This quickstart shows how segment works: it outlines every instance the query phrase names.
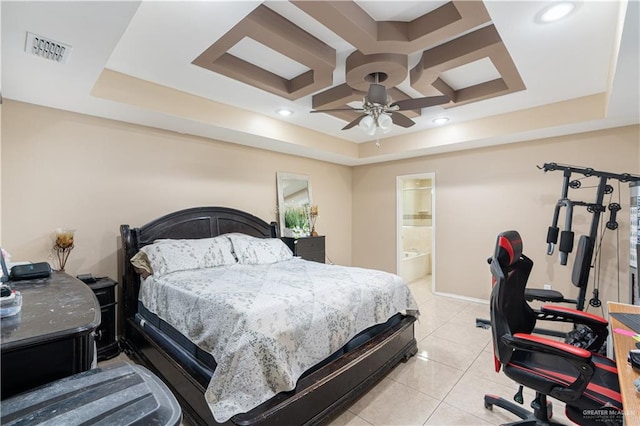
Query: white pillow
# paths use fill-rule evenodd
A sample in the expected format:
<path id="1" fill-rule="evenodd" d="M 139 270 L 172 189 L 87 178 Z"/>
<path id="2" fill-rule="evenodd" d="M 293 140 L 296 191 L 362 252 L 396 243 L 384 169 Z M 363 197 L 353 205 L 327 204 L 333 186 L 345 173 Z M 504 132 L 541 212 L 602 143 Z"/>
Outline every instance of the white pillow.
<path id="1" fill-rule="evenodd" d="M 158 276 L 178 271 L 198 269 L 235 264 L 236 260 L 232 252 L 232 247 L 229 241 L 226 237 L 215 237 L 213 238 L 174 240 L 158 240 L 153 243 L 142 248 L 141 251 L 146 254 L 154 274 Z"/>
<path id="2" fill-rule="evenodd" d="M 277 238 L 258 238 L 243 234 L 232 233 L 227 235 L 233 245 L 233 249 L 239 264 L 250 265 L 269 264 L 287 260 L 293 258 L 293 253 L 285 243 Z"/>

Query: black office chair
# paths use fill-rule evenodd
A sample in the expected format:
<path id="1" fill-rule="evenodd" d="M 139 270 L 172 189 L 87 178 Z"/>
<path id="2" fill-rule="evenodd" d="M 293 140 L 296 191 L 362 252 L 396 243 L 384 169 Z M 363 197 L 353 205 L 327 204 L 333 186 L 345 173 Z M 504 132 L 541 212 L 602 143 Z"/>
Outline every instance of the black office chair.
<path id="1" fill-rule="evenodd" d="M 507 376 L 521 385 L 515 400 L 522 403 L 522 385 L 537 392 L 531 405 L 533 413 L 514 403 L 493 395 L 484 395 L 485 408 L 492 409 L 494 405 L 508 410 L 522 419 L 511 424 L 524 425 L 557 424 L 550 421 L 552 414 L 551 403 L 546 400 L 548 395 L 566 403 L 566 416 L 577 424 L 598 426 L 622 424 L 622 405 L 615 361 L 585 349 L 531 334 L 538 319 L 579 323 L 599 331 L 596 340 L 588 347 L 599 347 L 607 333 L 606 320 L 595 315 L 559 306 L 545 306 L 539 311 L 534 311 L 525 300 L 524 293 L 533 262 L 522 253 L 522 241 L 517 231 L 507 231 L 498 236 L 490 266 L 493 279 L 490 307 L 496 373 L 502 368 Z"/>
<path id="2" fill-rule="evenodd" d="M 588 282 L 590 265 L 593 249 L 590 243 L 590 238 L 584 235 L 580 237 L 576 256 L 572 271 L 571 283 L 579 289 L 580 298 L 574 299 L 565 298 L 563 294 L 557 290 L 526 287 L 524 291 L 524 296 L 526 300 L 530 302 L 535 301 L 546 303 L 567 303 L 575 305 L 577 308 L 580 303 L 579 299 L 582 298 L 582 305 Z M 554 329 L 538 328 L 534 329 L 536 334 L 541 334 L 563 338 L 567 342 L 584 347 L 584 339 L 588 339 L 593 337 L 591 333 L 586 333 L 583 328 L 579 330 L 574 328 L 574 331 L 568 333 Z M 490 320 L 477 318 L 476 321 L 476 326 L 486 328 L 490 327 Z M 603 346 L 595 349 L 602 351 Z M 491 263 L 491 257 L 487 260 Z"/>

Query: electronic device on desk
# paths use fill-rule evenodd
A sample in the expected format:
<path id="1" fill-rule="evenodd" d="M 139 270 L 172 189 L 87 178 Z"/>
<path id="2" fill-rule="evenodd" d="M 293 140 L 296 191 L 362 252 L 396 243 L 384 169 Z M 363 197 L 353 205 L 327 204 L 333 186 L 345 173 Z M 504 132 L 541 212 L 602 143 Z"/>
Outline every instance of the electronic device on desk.
<path id="1" fill-rule="evenodd" d="M 0 318 L 4 318 L 9 317 L 16 315 L 21 312 L 22 302 L 22 297 L 19 291 L 18 291 L 3 283 L 0 287 Z"/>
<path id="2" fill-rule="evenodd" d="M 36 263 L 30 263 L 26 264 L 16 265 L 11 268 L 10 279 L 13 281 L 25 280 L 42 278 L 46 278 L 50 276 L 52 272 L 52 268 L 48 262 L 40 262 Z"/>
<path id="3" fill-rule="evenodd" d="M 636 370 L 640 370 L 640 350 L 636 349 L 629 351 L 628 357 L 627 360 L 630 365 Z"/>
<path id="4" fill-rule="evenodd" d="M 5 262 L 0 249 L 0 262 L 2 270 L 2 273 L 0 289 L 0 318 L 3 318 L 13 316 L 21 312 L 22 300 L 21 293 L 13 289 L 5 283 L 9 280 L 9 276 Z"/>
<path id="5" fill-rule="evenodd" d="M 634 331 L 635 333 L 640 334 L 640 314 L 630 313 L 625 313 L 616 312 L 608 314 L 615 318 L 630 329 Z"/>
<path id="6" fill-rule="evenodd" d="M 9 274 L 6 265 L 5 261 L 4 256 L 2 253 L 2 249 L 0 246 L 0 263 L 1 267 L 2 275 L 0 278 L 0 282 L 3 283 L 7 282 L 9 279 Z"/>
<path id="7" fill-rule="evenodd" d="M 635 350 L 631 350 L 628 355 L 627 361 L 632 367 L 636 372 L 640 371 L 640 350 L 636 349 Z M 640 378 L 636 379 L 633 383 L 636 388 L 637 391 L 640 392 Z"/>
<path id="8" fill-rule="evenodd" d="M 48 262 L 42 262 L 34 263 L 22 262 L 18 264 L 14 264 L 8 272 L 5 260 L 3 255 L 0 254 L 0 260 L 2 268 L 2 275 L 0 278 L 1 282 L 25 280 L 43 278 L 49 277 L 52 273 L 52 268 Z M 2 249 L 0 246 L 0 253 L 2 253 Z"/>

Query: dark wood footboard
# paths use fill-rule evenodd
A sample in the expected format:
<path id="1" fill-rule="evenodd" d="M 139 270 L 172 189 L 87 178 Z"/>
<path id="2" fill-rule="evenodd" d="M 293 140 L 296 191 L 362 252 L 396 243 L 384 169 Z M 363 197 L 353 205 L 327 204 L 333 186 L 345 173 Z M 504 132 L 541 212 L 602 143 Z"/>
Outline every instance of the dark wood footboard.
<path id="1" fill-rule="evenodd" d="M 338 415 L 356 399 L 368 390 L 400 362 L 406 360 L 417 353 L 417 345 L 414 335 L 414 317 L 404 317 L 402 321 L 358 348 L 342 356 L 300 380 L 293 391 L 280 393 L 268 401 L 248 412 L 234 416 L 227 424 L 247 426 L 297 424 L 316 425 L 328 420 Z M 183 408 L 184 412 L 195 425 L 216 425 L 215 421 L 204 397 L 204 388 L 161 348 L 147 336 L 141 328 L 131 320 L 127 325 L 129 337 L 123 341 L 123 348 L 128 355 L 154 372 L 169 386 Z"/>

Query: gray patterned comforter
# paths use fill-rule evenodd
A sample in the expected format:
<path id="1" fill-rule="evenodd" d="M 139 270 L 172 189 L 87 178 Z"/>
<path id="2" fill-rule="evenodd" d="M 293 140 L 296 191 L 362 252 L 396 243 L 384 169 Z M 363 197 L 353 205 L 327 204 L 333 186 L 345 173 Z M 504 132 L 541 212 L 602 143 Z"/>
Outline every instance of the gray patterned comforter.
<path id="1" fill-rule="evenodd" d="M 171 273 L 158 278 L 150 277 L 143 282 L 139 298 L 148 309 L 180 331 L 202 349 L 211 353 L 218 364 L 205 395 L 216 420 L 223 423 L 236 414 L 248 411 L 280 392 L 294 389 L 298 378 L 307 370 L 340 348 L 360 331 L 385 321 L 396 313 L 417 315 L 417 305 L 407 285 L 396 275 L 374 270 L 323 264 L 295 259 L 266 265 L 237 265 Z"/>

